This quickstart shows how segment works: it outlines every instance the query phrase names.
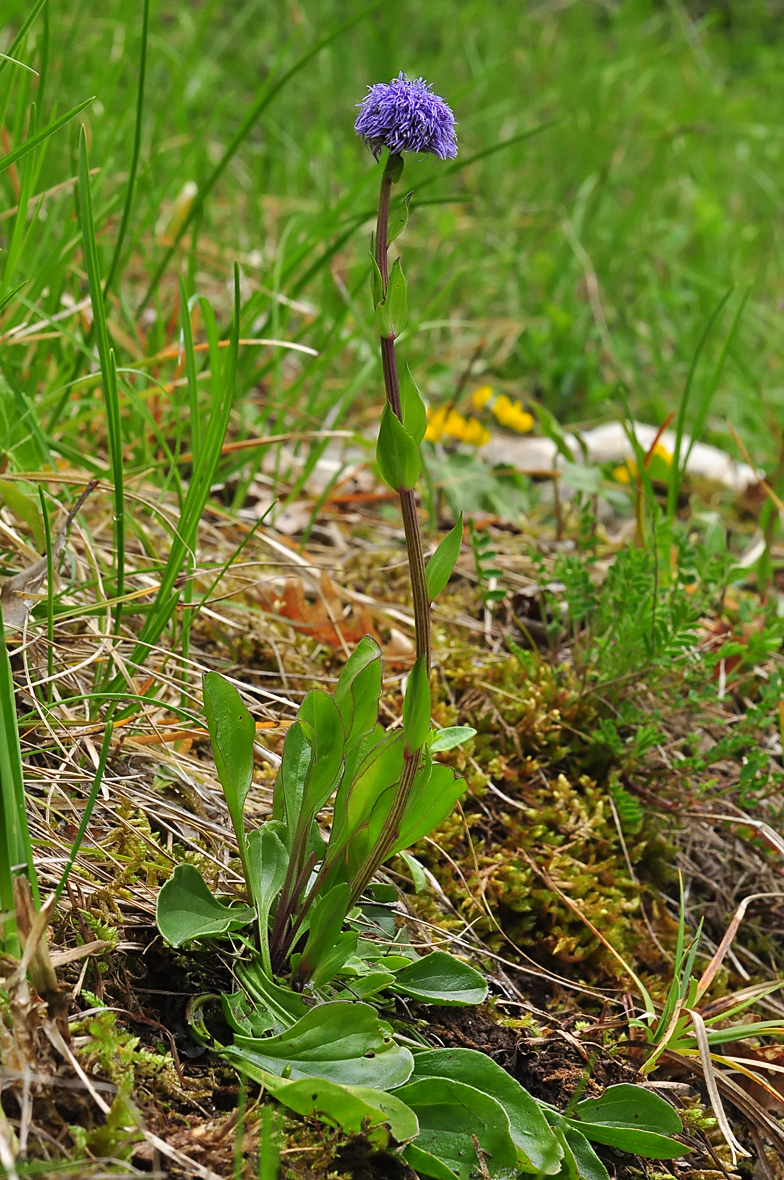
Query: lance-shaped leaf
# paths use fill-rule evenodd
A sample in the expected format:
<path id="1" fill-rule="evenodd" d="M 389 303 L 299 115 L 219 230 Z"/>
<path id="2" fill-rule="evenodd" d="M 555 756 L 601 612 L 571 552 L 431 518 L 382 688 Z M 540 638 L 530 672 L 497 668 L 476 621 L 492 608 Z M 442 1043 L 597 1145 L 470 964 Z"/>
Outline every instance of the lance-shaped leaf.
<path id="1" fill-rule="evenodd" d="M 269 947 L 269 918 L 272 907 L 280 892 L 284 882 L 289 861 L 289 854 L 276 829 L 284 827 L 277 821 L 270 821 L 249 834 L 247 842 L 247 859 L 248 881 L 257 914 L 261 952 L 264 968 L 268 976 L 272 975 Z"/>
<path id="2" fill-rule="evenodd" d="M 369 636 L 364 636 L 352 653 L 342 671 L 333 695 L 341 716 L 345 732 L 345 747 L 347 751 L 366 735 L 372 732 L 377 722 L 382 679 L 381 649 L 376 641 Z"/>
<path id="3" fill-rule="evenodd" d="M 285 738 L 282 761 L 276 779 L 273 797 L 273 818 L 281 821 L 285 824 L 286 844 L 290 852 L 301 810 L 303 793 L 313 752 L 303 725 L 297 721 L 289 729 Z"/>
<path id="4" fill-rule="evenodd" d="M 253 921 L 256 912 L 250 906 L 229 907 L 215 898 L 198 869 L 188 864 L 180 864 L 175 867 L 173 875 L 159 890 L 156 911 L 156 920 L 161 934 L 171 945 L 177 947 L 198 938 L 223 934 L 246 925 Z"/>
<path id="5" fill-rule="evenodd" d="M 404 736 L 400 731 L 393 731 L 385 736 L 368 754 L 358 769 L 353 782 L 342 785 L 336 798 L 332 829 L 326 859 L 331 862 L 338 857 L 347 844 L 367 821 L 379 797 L 399 779 L 403 764 Z"/>
<path id="6" fill-rule="evenodd" d="M 414 487 L 419 476 L 420 468 L 419 452 L 416 443 L 387 403 L 383 409 L 377 442 L 376 457 L 379 470 L 385 482 L 395 491 L 406 491 Z"/>
<path id="7" fill-rule="evenodd" d="M 305 729 L 312 751 L 312 755 L 302 799 L 302 815 L 312 816 L 318 812 L 334 789 L 342 764 L 344 737 L 344 731 L 340 713 L 332 695 L 320 689 L 313 689 L 306 695 L 298 712 L 298 719 Z"/>
<path id="8" fill-rule="evenodd" d="M 405 326 L 407 319 L 407 288 L 399 257 L 394 263 L 389 276 L 385 298 L 376 306 L 376 325 L 380 336 L 390 338 L 399 335 Z"/>
<path id="9" fill-rule="evenodd" d="M 466 789 L 466 780 L 450 767 L 435 763 L 430 774 L 421 780 L 419 774 L 415 779 L 411 794 L 402 820 L 399 839 L 395 843 L 391 853 L 405 849 L 432 831 L 450 815 L 455 803 Z"/>
<path id="10" fill-rule="evenodd" d="M 378 307 L 384 296 L 384 280 L 378 267 L 378 263 L 375 259 L 375 234 L 371 234 L 371 294 L 373 297 L 373 307 Z"/>
<path id="11" fill-rule="evenodd" d="M 311 986 L 315 989 L 320 988 L 332 980 L 335 976 L 356 953 L 360 935 L 354 931 L 350 931 L 339 934 L 333 945 L 323 953 L 310 979 Z M 357 993 L 350 998 L 361 998 Z"/>
<path id="12" fill-rule="evenodd" d="M 428 746 L 432 753 L 446 751 L 460 745 L 474 737 L 477 731 L 473 728 L 468 726 L 456 726 L 442 729 L 434 732 Z"/>
<path id="13" fill-rule="evenodd" d="M 203 676 L 203 691 L 206 717 L 216 766 L 239 847 L 243 865 L 246 866 L 247 853 L 243 817 L 244 804 L 252 781 L 253 767 L 253 747 L 255 736 L 255 724 L 236 688 L 218 673 L 210 672 Z"/>
<path id="14" fill-rule="evenodd" d="M 460 553 L 463 533 L 463 517 L 461 512 L 455 525 L 442 540 L 428 562 L 426 568 L 426 576 L 428 595 L 432 602 L 440 594 L 448 582 Z"/>
<path id="15" fill-rule="evenodd" d="M 388 229 L 388 244 L 391 244 L 404 230 L 407 224 L 409 216 L 410 203 L 413 196 L 413 190 L 403 198 L 402 203 L 390 213 Z"/>
<path id="16" fill-rule="evenodd" d="M 336 885 L 316 901 L 310 913 L 310 926 L 305 947 L 299 963 L 298 974 L 303 981 L 307 981 L 313 974 L 322 959 L 332 949 L 338 938 L 350 904 L 350 888 L 346 882 Z"/>
<path id="17" fill-rule="evenodd" d="M 402 421 L 406 429 L 412 437 L 417 445 L 422 442 L 427 428 L 427 416 L 424 403 L 409 368 L 407 363 L 400 379 L 399 387 Z"/>
<path id="18" fill-rule="evenodd" d="M 403 725 L 406 753 L 413 754 L 422 747 L 428 736 L 430 728 L 430 719 L 431 697 L 426 657 L 423 653 L 416 660 L 409 676 L 403 706 Z"/>

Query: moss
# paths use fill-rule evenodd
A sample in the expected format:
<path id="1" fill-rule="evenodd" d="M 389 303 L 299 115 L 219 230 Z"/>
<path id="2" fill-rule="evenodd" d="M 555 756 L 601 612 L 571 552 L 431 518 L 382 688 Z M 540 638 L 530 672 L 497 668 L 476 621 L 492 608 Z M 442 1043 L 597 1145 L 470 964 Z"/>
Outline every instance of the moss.
<path id="1" fill-rule="evenodd" d="M 602 783 L 582 772 L 580 735 L 595 723 L 595 708 L 571 669 L 526 661 L 526 676 L 517 657 L 504 655 L 479 662 L 477 654 L 453 644 L 443 671 L 452 702 L 437 706 L 436 716 L 474 726 L 478 734 L 471 745 L 449 755 L 469 781 L 462 814 L 455 812 L 433 836 L 439 850 L 424 840 L 416 852 L 436 876 L 460 919 L 470 923 L 492 951 L 514 959 L 514 947 L 556 972 L 615 983 L 625 978 L 622 968 L 587 922 L 638 970 L 655 974 L 661 965 L 645 929 L 641 908 L 642 888 L 628 866 L 656 864 L 660 870 L 664 848 L 649 820 L 621 838 L 611 809 L 611 768 Z M 415 903 L 419 916 L 454 929 L 457 919 L 436 916 L 437 902 L 419 897 Z M 668 938 L 667 920 L 650 896 L 646 906 Z M 586 917 L 583 922 L 547 883 L 551 882 Z"/>

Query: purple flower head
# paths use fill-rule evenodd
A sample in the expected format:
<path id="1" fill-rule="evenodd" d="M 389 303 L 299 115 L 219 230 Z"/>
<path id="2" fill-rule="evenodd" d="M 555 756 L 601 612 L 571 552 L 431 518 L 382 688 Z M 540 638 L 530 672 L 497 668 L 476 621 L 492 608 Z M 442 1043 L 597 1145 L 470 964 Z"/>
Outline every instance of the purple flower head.
<path id="1" fill-rule="evenodd" d="M 360 107 L 360 112 L 355 123 L 355 132 L 367 143 L 377 160 L 384 146 L 393 156 L 404 151 L 431 153 L 442 159 L 453 158 L 457 156 L 457 143 L 454 131 L 455 121 L 453 112 L 444 100 L 432 92 L 432 87 L 422 78 L 412 81 L 402 72 L 388 84 L 377 84 L 370 87 Z"/>

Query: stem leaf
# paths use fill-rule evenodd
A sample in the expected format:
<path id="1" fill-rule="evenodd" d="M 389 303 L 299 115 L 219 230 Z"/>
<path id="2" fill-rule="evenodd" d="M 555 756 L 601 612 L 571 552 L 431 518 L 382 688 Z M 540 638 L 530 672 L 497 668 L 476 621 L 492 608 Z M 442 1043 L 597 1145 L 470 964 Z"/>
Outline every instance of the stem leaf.
<path id="1" fill-rule="evenodd" d="M 405 326 L 408 312 L 407 303 L 407 287 L 399 258 L 396 258 L 390 273 L 385 298 L 376 308 L 376 324 L 380 337 L 389 338 L 399 335 Z"/>
<path id="2" fill-rule="evenodd" d="M 388 403 L 383 409 L 377 444 L 376 458 L 380 473 L 385 482 L 395 491 L 407 491 L 414 487 L 419 476 L 420 464 L 418 449 L 414 440 L 397 417 Z"/>
<path id="3" fill-rule="evenodd" d="M 407 363 L 400 379 L 400 391 L 401 413 L 403 424 L 418 446 L 422 442 L 427 426 L 427 416 L 423 400 Z"/>
<path id="4" fill-rule="evenodd" d="M 461 513 L 455 525 L 439 544 L 436 550 L 428 562 L 426 568 L 427 588 L 429 598 L 432 602 L 445 587 L 450 578 L 457 560 L 460 554 L 463 531 L 463 517 Z"/>

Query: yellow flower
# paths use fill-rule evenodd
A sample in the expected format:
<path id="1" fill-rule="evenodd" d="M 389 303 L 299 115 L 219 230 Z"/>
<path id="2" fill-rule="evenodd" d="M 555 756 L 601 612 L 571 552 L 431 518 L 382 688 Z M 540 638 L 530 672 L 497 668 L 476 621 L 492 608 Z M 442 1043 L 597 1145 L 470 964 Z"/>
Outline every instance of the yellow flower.
<path id="1" fill-rule="evenodd" d="M 636 465 L 632 459 L 627 463 L 614 468 L 613 472 L 613 476 L 616 482 L 626 485 L 630 484 L 631 480 L 632 474 L 636 475 Z M 629 463 L 634 464 L 635 469 L 633 473 L 630 470 Z"/>
<path id="2" fill-rule="evenodd" d="M 500 424 L 520 433 L 527 433 L 533 428 L 534 420 L 531 414 L 524 410 L 520 401 L 512 402 L 507 396 L 502 394 L 496 398 L 491 408 L 496 418 Z"/>
<path id="3" fill-rule="evenodd" d="M 425 439 L 432 442 L 436 442 L 446 435 L 478 447 L 484 446 L 490 439 L 490 434 L 478 419 L 472 417 L 467 419 L 447 403 L 436 408 L 428 411 L 428 423 L 425 434 Z"/>
<path id="4" fill-rule="evenodd" d="M 659 456 L 669 467 L 672 463 L 672 454 L 661 442 L 657 442 L 653 449 L 652 456 Z"/>
<path id="5" fill-rule="evenodd" d="M 439 441 L 444 431 L 445 422 L 450 408 L 447 403 L 427 411 L 428 423 L 424 437 L 428 441 L 435 442 Z"/>
<path id="6" fill-rule="evenodd" d="M 462 440 L 465 432 L 466 422 L 465 418 L 453 408 L 448 412 L 443 429 L 444 433 L 458 439 Z"/>
<path id="7" fill-rule="evenodd" d="M 466 426 L 463 441 L 475 446 L 478 448 L 486 445 L 490 440 L 490 433 L 477 418 L 473 418 L 466 419 Z"/>
<path id="8" fill-rule="evenodd" d="M 473 392 L 471 400 L 473 405 L 476 410 L 480 410 L 484 408 L 493 395 L 492 387 L 488 385 L 484 385 Z"/>

